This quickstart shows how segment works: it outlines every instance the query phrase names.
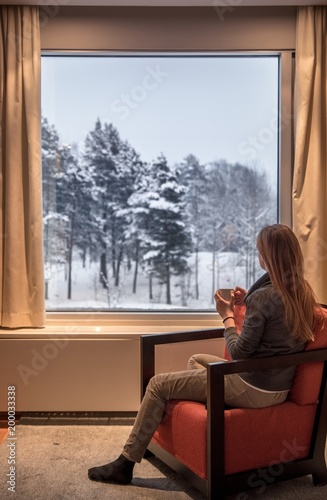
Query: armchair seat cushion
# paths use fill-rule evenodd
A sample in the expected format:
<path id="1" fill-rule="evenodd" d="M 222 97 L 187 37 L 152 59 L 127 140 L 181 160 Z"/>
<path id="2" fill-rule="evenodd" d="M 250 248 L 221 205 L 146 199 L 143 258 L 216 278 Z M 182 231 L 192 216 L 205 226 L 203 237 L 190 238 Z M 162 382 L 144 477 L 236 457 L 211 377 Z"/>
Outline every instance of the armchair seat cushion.
<path id="1" fill-rule="evenodd" d="M 304 405 L 298 405 L 290 401 L 277 406 L 259 409 L 225 409 L 225 447 L 226 451 L 225 462 L 227 475 L 246 470 L 276 464 L 274 471 L 272 468 L 272 476 L 281 467 L 280 462 L 290 461 L 308 456 L 316 408 L 316 404 Z M 207 446 L 206 442 L 207 426 L 207 411 L 205 405 L 197 402 L 173 400 L 167 404 L 164 420 L 159 426 L 152 440 L 187 466 L 195 473 L 203 479 L 207 479 Z M 267 440 L 267 429 L 275 437 L 271 440 Z"/>
<path id="2" fill-rule="evenodd" d="M 205 405 L 201 403 L 189 401 L 172 400 L 167 403 L 163 420 L 159 426 L 153 437 L 153 441 L 159 445 L 190 468 L 194 472 L 202 478 L 206 478 L 206 473 L 207 459 L 206 455 L 207 411 Z"/>

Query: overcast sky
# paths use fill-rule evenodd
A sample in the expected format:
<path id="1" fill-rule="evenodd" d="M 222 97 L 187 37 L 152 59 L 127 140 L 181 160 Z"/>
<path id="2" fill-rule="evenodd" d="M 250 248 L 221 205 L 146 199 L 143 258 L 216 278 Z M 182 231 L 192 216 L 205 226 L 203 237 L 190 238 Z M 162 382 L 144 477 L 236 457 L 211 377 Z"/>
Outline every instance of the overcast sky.
<path id="1" fill-rule="evenodd" d="M 111 122 L 118 130 L 122 139 L 126 140 L 140 153 L 143 160 L 152 161 L 163 151 L 171 164 L 180 162 L 190 153 L 196 155 L 202 163 L 223 159 L 265 169 L 275 186 L 277 178 L 277 132 L 278 86 L 278 57 L 207 57 L 153 57 L 145 56 L 122 57 L 42 56 L 42 114 L 56 127 L 62 143 L 78 143 L 81 150 L 87 133 L 92 130 L 98 117 L 104 122 Z"/>

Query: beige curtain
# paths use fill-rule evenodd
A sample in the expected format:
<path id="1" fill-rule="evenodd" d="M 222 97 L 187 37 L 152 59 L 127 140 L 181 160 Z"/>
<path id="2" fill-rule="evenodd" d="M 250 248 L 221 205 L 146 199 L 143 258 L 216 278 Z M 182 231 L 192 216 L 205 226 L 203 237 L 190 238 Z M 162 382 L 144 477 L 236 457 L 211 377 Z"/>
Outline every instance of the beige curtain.
<path id="1" fill-rule="evenodd" d="M 0 206 L 1 213 L 0 220 L 1 243 L 0 248 L 0 326 L 12 328 L 20 327 L 43 326 L 45 320 L 42 230 L 41 164 L 40 129 L 40 41 L 38 7 L 5 6 L 0 8 Z"/>
<path id="2" fill-rule="evenodd" d="M 314 289 L 320 302 L 327 303 L 327 159 L 326 151 L 327 135 L 326 131 L 327 111 L 326 103 L 327 83 L 327 7 L 311 7 L 298 7 L 296 52 L 295 99 L 295 155 L 293 197 L 293 220 L 294 230 L 298 237 L 304 254 L 306 267 L 306 277 Z"/>

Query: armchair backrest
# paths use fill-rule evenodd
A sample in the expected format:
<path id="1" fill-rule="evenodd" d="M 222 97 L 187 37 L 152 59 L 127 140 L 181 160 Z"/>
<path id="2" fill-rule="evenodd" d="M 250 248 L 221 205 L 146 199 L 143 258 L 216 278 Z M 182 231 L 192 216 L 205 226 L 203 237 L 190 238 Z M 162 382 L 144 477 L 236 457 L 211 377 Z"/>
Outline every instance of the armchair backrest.
<path id="1" fill-rule="evenodd" d="M 299 405 L 314 404 L 318 401 L 320 384 L 323 370 L 323 362 L 316 362 L 314 363 L 310 363 L 299 365 L 297 368 L 292 387 L 288 396 L 288 399 Z M 310 350 L 326 348 L 327 346 L 327 311 L 323 309 L 323 324 L 316 328 L 314 333 L 315 337 L 315 341 L 309 341 L 306 345 L 305 350 Z"/>

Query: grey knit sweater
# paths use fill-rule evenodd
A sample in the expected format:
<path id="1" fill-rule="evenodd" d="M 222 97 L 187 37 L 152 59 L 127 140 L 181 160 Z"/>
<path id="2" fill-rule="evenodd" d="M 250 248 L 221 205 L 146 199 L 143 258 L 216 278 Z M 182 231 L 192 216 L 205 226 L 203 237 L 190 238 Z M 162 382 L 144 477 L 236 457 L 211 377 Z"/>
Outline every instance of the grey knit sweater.
<path id="1" fill-rule="evenodd" d="M 246 309 L 245 320 L 240 335 L 237 334 L 235 327 L 230 327 L 225 330 L 225 336 L 227 347 L 232 359 L 240 359 L 264 357 L 302 352 L 306 344 L 296 339 L 285 325 L 283 320 L 284 314 L 284 307 L 281 299 L 267 278 L 260 287 L 250 293 L 245 297 Z M 258 388 L 270 391 L 282 391 L 290 389 L 295 372 L 296 367 L 286 368 L 239 374 L 245 381 Z"/>

